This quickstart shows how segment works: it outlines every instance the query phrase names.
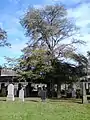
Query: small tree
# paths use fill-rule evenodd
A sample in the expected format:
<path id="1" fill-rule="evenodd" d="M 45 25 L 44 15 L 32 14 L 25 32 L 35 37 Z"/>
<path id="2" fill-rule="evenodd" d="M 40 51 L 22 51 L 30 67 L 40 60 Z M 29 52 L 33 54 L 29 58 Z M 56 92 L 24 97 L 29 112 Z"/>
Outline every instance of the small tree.
<path id="1" fill-rule="evenodd" d="M 30 77 L 30 81 L 32 79 L 35 83 L 35 80 L 43 78 L 41 79 L 44 79 L 44 74 L 45 76 L 46 72 L 50 72 L 49 71 L 52 67 L 50 63 L 50 61 L 49 56 L 48 56 L 46 51 L 42 49 L 32 50 L 31 53 L 32 51 L 31 55 L 29 51 L 29 56 L 27 55 L 28 53 L 27 54 L 26 49 L 24 49 L 24 55 L 20 58 L 19 65 L 19 67 L 20 71 L 21 69 L 20 74 L 24 75 L 28 80 Z M 39 80 L 38 82 L 40 82 Z"/>

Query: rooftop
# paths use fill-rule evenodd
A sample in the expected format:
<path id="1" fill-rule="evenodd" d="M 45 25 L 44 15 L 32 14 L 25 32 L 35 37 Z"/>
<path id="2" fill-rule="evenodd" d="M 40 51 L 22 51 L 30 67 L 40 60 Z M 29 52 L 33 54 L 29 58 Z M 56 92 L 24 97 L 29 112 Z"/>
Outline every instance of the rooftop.
<path id="1" fill-rule="evenodd" d="M 6 68 L 2 68 L 0 71 L 0 76 L 18 76 L 18 74 L 16 73 L 17 72 L 11 69 Z"/>

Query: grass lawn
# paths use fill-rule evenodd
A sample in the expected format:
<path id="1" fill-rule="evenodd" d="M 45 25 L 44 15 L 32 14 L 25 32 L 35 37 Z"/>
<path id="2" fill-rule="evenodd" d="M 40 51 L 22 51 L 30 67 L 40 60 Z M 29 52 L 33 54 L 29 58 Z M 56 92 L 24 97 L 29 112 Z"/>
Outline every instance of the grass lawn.
<path id="1" fill-rule="evenodd" d="M 86 104 L 84 105 L 79 103 L 78 104 L 76 100 L 60 100 L 62 101 L 58 100 L 56 101 L 52 100 L 49 100 L 45 103 L 40 102 L 40 100 L 35 101 L 29 100 L 24 101 L 26 102 L 21 102 L 17 100 L 13 102 L 8 101 L 4 101 L 0 100 L 0 120 L 90 120 L 90 104 Z"/>

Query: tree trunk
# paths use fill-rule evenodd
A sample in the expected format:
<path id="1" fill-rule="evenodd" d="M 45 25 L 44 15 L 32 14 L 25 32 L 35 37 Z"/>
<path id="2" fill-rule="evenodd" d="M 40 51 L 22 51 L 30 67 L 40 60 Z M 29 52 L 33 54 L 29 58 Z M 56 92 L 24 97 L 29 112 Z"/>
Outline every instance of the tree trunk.
<path id="1" fill-rule="evenodd" d="M 61 98 L 61 85 L 60 81 L 58 81 L 57 88 L 57 98 Z"/>

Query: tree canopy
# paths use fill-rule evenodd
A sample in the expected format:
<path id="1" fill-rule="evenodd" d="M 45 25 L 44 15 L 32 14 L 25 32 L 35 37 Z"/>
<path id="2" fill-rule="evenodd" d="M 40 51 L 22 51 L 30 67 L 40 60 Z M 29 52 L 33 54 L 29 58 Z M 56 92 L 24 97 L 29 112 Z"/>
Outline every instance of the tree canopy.
<path id="1" fill-rule="evenodd" d="M 63 63 L 65 59 L 65 58 L 69 58 L 69 57 L 73 59 L 76 54 L 75 51 L 76 49 L 74 44 L 83 43 L 83 41 L 76 39 L 75 36 L 78 32 L 78 29 L 80 29 L 76 26 L 74 21 L 70 18 L 68 18 L 66 8 L 62 5 L 54 4 L 56 5 L 48 5 L 43 8 L 38 9 L 34 8 L 29 8 L 28 10 L 20 22 L 26 31 L 26 36 L 30 38 L 30 39 L 27 44 L 27 47 L 23 49 L 23 56 L 20 65 L 21 69 L 25 71 L 24 72 L 26 75 L 25 70 L 28 71 L 29 78 L 34 73 L 34 75 L 38 75 L 43 76 L 41 75 L 52 71 L 56 69 L 55 65 L 58 67 L 55 62 L 59 60 L 59 63 Z M 59 75 L 60 73 L 60 67 L 59 69 Z M 65 69 L 65 68 L 66 67 L 62 68 Z M 56 74 L 55 72 L 54 76 Z M 57 64 L 60 65 L 62 64 Z M 25 69 L 22 69 L 23 68 Z M 33 70 L 32 69 L 33 67 Z M 31 70 L 31 73 L 30 71 Z M 35 76 L 34 77 L 35 79 Z M 33 73 L 32 72 L 33 71 Z"/>
<path id="2" fill-rule="evenodd" d="M 59 5 L 53 5 L 49 6 L 45 6 L 44 8 L 40 9 L 30 8 L 25 15 L 21 20 L 21 25 L 25 28 L 26 32 L 26 36 L 30 37 L 30 41 L 28 43 L 29 48 L 32 47 L 40 46 L 44 46 L 44 47 L 48 52 L 51 55 L 52 59 L 56 58 L 56 57 L 61 59 L 62 58 L 67 55 L 66 54 L 66 53 L 68 54 L 75 50 L 75 48 L 74 44 L 78 43 L 82 43 L 82 41 L 80 40 L 74 39 L 74 35 L 76 34 L 78 29 L 72 19 L 68 18 L 67 15 L 67 10 L 63 7 L 65 6 Z M 62 42 L 63 41 L 65 42 Z"/>

